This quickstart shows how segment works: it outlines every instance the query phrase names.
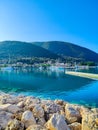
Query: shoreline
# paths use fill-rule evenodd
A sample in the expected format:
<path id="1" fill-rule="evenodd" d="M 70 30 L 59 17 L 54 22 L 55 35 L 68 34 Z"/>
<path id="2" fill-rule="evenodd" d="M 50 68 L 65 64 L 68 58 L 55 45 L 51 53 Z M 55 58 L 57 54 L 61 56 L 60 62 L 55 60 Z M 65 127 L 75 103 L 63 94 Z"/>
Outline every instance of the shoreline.
<path id="1" fill-rule="evenodd" d="M 21 97 L 19 96 L 26 97 L 32 97 L 42 100 L 49 100 L 53 101 L 58 100 L 62 100 L 64 102 L 68 102 L 70 104 L 82 106 L 84 106 L 84 107 L 93 109 L 94 108 L 98 108 L 98 107 L 97 103 L 93 102 L 89 103 L 83 100 L 77 101 L 71 100 L 73 101 L 69 101 L 66 99 L 67 100 L 60 98 L 50 98 L 45 96 L 44 98 L 44 96 L 40 96 L 36 95 L 35 94 L 31 92 L 32 93 L 27 92 L 23 93 L 23 92 L 16 93 L 16 92 L 7 93 L 7 92 L 0 91 L 0 95 L 9 95 L 16 98 L 17 97 Z"/>
<path id="2" fill-rule="evenodd" d="M 81 105 L 76 104 L 72 104 L 68 102 L 61 100 L 51 100 L 43 99 L 31 96 L 15 96 L 8 94 L 2 92 L 2 94 L 0 94 L 0 128 L 4 130 L 47 130 L 93 130 L 91 129 L 96 130 L 98 129 L 98 108 L 93 108 L 85 107 Z"/>

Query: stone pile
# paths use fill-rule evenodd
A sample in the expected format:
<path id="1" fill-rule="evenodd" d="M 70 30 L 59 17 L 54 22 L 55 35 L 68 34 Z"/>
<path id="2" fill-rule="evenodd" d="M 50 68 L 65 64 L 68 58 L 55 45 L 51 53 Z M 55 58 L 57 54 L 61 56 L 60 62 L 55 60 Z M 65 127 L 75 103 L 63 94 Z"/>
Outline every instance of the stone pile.
<path id="1" fill-rule="evenodd" d="M 51 101 L 53 100 L 46 100 L 33 97 L 18 96 L 14 96 L 7 94 L 1 94 L 0 99 L 0 130 L 98 130 L 98 109 L 96 108 L 93 109 L 87 108 L 83 106 L 70 104 L 70 103 L 59 100 Z"/>

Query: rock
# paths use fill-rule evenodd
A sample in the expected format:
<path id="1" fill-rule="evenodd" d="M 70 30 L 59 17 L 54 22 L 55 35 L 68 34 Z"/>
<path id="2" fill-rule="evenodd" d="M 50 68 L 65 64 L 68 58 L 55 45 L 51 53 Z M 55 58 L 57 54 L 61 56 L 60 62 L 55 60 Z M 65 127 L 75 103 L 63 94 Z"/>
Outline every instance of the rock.
<path id="1" fill-rule="evenodd" d="M 79 109 L 79 106 L 77 106 L 70 104 L 66 104 L 65 109 L 65 111 L 66 119 L 68 123 L 81 122 L 81 115 L 79 111 L 80 107 Z"/>
<path id="2" fill-rule="evenodd" d="M 20 109 L 17 105 L 11 105 L 7 108 L 7 112 L 8 111 L 12 113 L 15 113 L 21 110 Z"/>
<path id="3" fill-rule="evenodd" d="M 28 106 L 32 104 L 35 105 L 35 104 L 39 104 L 40 103 L 40 99 L 32 97 L 27 97 L 25 100 L 25 105 Z"/>
<path id="4" fill-rule="evenodd" d="M 1 94 L 0 92 L 0 104 L 3 105 L 1 104 L 6 104 L 7 103 L 7 99 L 11 98 L 10 97 L 10 95 L 3 93 Z"/>
<path id="5" fill-rule="evenodd" d="M 17 104 L 18 107 L 23 108 L 24 104 L 24 102 L 22 101 Z"/>
<path id="6" fill-rule="evenodd" d="M 24 124 L 21 122 L 15 119 L 11 121 L 10 121 L 7 126 L 5 130 L 24 130 Z"/>
<path id="7" fill-rule="evenodd" d="M 6 129 L 5 128 L 10 120 L 12 120 L 11 116 L 12 118 L 12 114 L 4 111 L 0 111 L 0 125 L 2 129 Z"/>
<path id="8" fill-rule="evenodd" d="M 47 129 L 39 125 L 33 125 L 29 126 L 26 130 L 47 130 Z"/>
<path id="9" fill-rule="evenodd" d="M 94 108 L 92 109 L 91 109 L 94 113 L 98 113 L 98 108 Z"/>
<path id="10" fill-rule="evenodd" d="M 60 100 L 55 100 L 55 103 L 62 106 L 64 103 L 64 101 Z"/>
<path id="11" fill-rule="evenodd" d="M 82 122 L 82 130 L 98 130 L 98 114 L 93 113 L 91 114 L 90 112 L 89 114 L 85 114 L 83 117 Z"/>
<path id="12" fill-rule="evenodd" d="M 44 112 L 43 108 L 39 105 L 36 105 L 33 110 L 34 116 L 40 118 L 40 117 L 44 117 Z"/>
<path id="13" fill-rule="evenodd" d="M 44 118 L 38 118 L 38 119 L 37 123 L 42 126 L 44 126 L 44 125 L 46 122 Z"/>
<path id="14" fill-rule="evenodd" d="M 93 113 L 92 112 L 89 108 L 86 108 L 82 106 L 80 110 L 80 113 L 82 117 L 85 115 L 89 113 Z"/>
<path id="15" fill-rule="evenodd" d="M 6 104 L 6 98 L 1 98 L 0 100 L 0 104 Z"/>
<path id="16" fill-rule="evenodd" d="M 0 111 L 7 111 L 8 107 L 12 104 L 2 104 L 4 105 L 0 105 Z"/>
<path id="17" fill-rule="evenodd" d="M 13 115 L 13 119 L 16 118 L 14 119 L 21 120 L 23 112 L 18 112 L 14 114 Z"/>
<path id="18" fill-rule="evenodd" d="M 18 98 L 15 96 L 9 96 L 11 97 L 6 99 L 6 103 L 13 104 L 17 104 L 18 102 Z"/>
<path id="19" fill-rule="evenodd" d="M 51 114 L 59 112 L 64 109 L 61 107 L 63 106 L 61 106 L 57 104 L 51 103 L 53 104 L 46 104 L 44 107 L 45 112 L 48 113 L 53 113 Z"/>
<path id="20" fill-rule="evenodd" d="M 3 111 L 3 110 L 6 111 L 13 113 L 15 113 L 19 111 L 20 111 L 19 107 L 16 106 L 18 105 L 7 104 L 3 104 L 5 105 L 0 105 L 0 110 Z"/>
<path id="21" fill-rule="evenodd" d="M 28 110 L 23 113 L 21 121 L 24 123 L 26 128 L 27 128 L 31 125 L 36 124 L 36 121 L 34 117 L 32 112 Z"/>
<path id="22" fill-rule="evenodd" d="M 16 96 L 5 95 L 1 97 L 0 100 L 0 104 L 16 104 L 18 101 Z"/>
<path id="23" fill-rule="evenodd" d="M 69 125 L 68 125 L 70 129 L 71 130 L 82 130 L 82 125 L 80 123 L 76 122 L 73 123 Z"/>
<path id="24" fill-rule="evenodd" d="M 61 115 L 57 113 L 55 114 L 53 114 L 53 115 L 50 119 L 46 124 L 47 129 L 52 130 L 70 130 L 67 125 L 65 121 L 64 116 Z"/>

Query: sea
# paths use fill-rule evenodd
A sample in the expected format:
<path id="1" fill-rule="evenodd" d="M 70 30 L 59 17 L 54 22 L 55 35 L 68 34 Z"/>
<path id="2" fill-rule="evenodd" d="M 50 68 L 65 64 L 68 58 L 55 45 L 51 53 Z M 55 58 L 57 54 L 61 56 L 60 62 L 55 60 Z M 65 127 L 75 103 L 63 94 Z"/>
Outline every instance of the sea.
<path id="1" fill-rule="evenodd" d="M 54 100 L 58 99 L 70 102 L 71 103 L 79 104 L 84 105 L 90 107 L 98 107 L 98 81 L 87 78 L 80 77 L 76 76 L 67 75 L 65 70 L 62 69 L 58 70 L 50 70 L 34 68 L 26 68 L 22 69 L 17 69 L 9 71 L 4 71 L 0 70 L 0 91 L 3 92 L 11 94 L 16 96 L 18 95 L 33 96 L 38 97 L 44 99 L 49 99 Z M 98 74 L 98 68 L 93 68 L 89 69 L 90 68 L 86 69 L 78 70 L 81 72 L 89 73 L 93 73 Z"/>

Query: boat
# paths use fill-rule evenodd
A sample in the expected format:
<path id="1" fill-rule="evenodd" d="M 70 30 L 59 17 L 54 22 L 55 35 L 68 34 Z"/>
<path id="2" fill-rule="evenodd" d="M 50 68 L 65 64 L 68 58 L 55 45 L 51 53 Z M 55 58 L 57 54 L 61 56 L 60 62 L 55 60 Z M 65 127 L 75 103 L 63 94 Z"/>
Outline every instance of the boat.
<path id="1" fill-rule="evenodd" d="M 1 70 L 4 71 L 10 71 L 14 69 L 10 66 L 6 66 L 8 67 L 2 67 Z"/>
<path id="2" fill-rule="evenodd" d="M 13 69 L 13 68 L 10 64 L 10 56 L 9 54 L 8 66 L 4 67 L 1 68 L 2 71 L 12 71 Z"/>

